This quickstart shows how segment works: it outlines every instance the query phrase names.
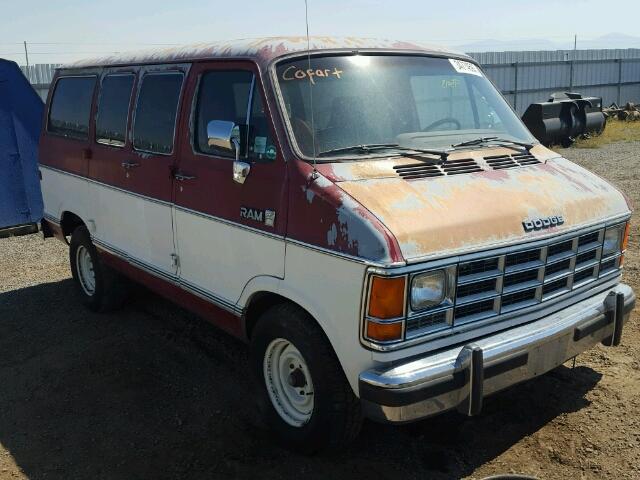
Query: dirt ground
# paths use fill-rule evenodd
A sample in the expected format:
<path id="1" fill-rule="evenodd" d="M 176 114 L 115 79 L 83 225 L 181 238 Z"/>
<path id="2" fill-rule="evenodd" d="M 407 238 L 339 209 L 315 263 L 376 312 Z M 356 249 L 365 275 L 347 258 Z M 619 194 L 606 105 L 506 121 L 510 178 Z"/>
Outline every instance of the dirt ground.
<path id="1" fill-rule="evenodd" d="M 59 242 L 35 236 L 0 240 L 0 479 L 92 479 L 313 478 L 413 479 L 478 478 L 499 473 L 526 473 L 544 479 L 640 478 L 640 324 L 637 310 L 626 327 L 621 347 L 612 350 L 599 346 L 577 358 L 575 369 L 569 363 L 546 375 L 486 399 L 483 414 L 470 419 L 453 413 L 407 426 L 395 427 L 366 423 L 360 437 L 346 452 L 310 457 L 298 456 L 276 447 L 254 411 L 247 378 L 247 348 L 192 315 L 143 290 L 120 313 L 96 315 L 79 306 L 70 278 L 66 247 Z M 564 149 L 563 154 L 616 183 L 640 205 L 640 142 L 610 144 L 597 149 Z M 638 222 L 636 218 L 625 264 L 625 280 L 640 291 Z"/>

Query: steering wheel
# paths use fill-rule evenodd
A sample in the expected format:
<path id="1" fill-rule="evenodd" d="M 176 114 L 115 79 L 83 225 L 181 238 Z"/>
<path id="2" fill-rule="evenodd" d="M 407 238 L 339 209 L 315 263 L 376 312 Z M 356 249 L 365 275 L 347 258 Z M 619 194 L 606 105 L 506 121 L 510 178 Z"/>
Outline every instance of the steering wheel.
<path id="1" fill-rule="evenodd" d="M 456 125 L 456 129 L 459 130 L 461 129 L 461 124 L 457 119 L 450 117 L 446 117 L 448 118 L 443 118 L 436 121 L 430 124 L 422 129 L 423 132 L 429 131 L 439 126 L 444 124 L 451 123 Z"/>

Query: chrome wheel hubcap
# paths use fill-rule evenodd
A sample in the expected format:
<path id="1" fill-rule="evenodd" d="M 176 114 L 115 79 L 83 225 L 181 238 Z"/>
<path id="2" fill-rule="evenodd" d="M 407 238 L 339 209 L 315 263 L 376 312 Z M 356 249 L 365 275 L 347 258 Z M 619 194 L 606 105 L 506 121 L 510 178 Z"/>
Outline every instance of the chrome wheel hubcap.
<path id="1" fill-rule="evenodd" d="M 295 346 L 286 339 L 279 338 L 272 341 L 268 346 L 265 352 L 263 367 L 265 383 L 271 402 L 282 419 L 290 425 L 300 427 L 308 423 L 312 415 L 314 406 L 314 395 L 313 384 L 309 370 L 304 358 Z"/>
<path id="2" fill-rule="evenodd" d="M 80 285 L 85 293 L 89 296 L 93 296 L 95 292 L 95 284 L 96 286 L 94 268 L 92 258 L 88 249 L 84 245 L 80 245 L 76 252 L 76 268 Z"/>

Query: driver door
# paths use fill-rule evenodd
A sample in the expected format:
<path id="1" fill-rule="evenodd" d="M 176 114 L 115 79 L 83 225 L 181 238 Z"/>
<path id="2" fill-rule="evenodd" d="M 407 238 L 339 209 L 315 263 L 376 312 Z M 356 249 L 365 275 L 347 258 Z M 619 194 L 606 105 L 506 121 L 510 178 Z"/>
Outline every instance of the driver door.
<path id="1" fill-rule="evenodd" d="M 259 276 L 284 277 L 286 201 L 286 167 L 274 134 L 256 67 L 250 62 L 218 62 L 194 65 L 190 73 L 187 96 L 193 99 L 191 115 L 183 117 L 181 150 L 175 176 L 174 197 L 176 242 L 179 259 L 179 276 L 182 286 L 232 311 L 246 285 L 252 278 Z M 241 160 L 250 164 L 250 172 L 243 184 L 236 182 L 233 177 L 234 151 L 209 145 L 206 126 L 213 120 L 228 121 L 248 126 L 246 157 Z"/>

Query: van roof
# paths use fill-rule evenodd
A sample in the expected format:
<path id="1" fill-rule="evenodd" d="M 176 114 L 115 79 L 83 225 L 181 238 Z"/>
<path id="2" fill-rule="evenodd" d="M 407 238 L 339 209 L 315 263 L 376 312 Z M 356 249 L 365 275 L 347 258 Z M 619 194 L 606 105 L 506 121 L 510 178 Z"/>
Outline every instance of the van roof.
<path id="1" fill-rule="evenodd" d="M 271 37 L 265 38 L 242 39 L 219 42 L 193 44 L 160 49 L 126 52 L 107 56 L 84 59 L 62 66 L 61 69 L 126 65 L 186 62 L 219 58 L 246 58 L 253 59 L 263 66 L 275 58 L 292 53 L 307 51 L 307 37 Z M 468 58 L 465 54 L 442 47 L 421 45 L 397 40 L 349 37 L 310 37 L 309 47 L 312 52 L 327 50 L 386 50 L 443 55 Z"/>

